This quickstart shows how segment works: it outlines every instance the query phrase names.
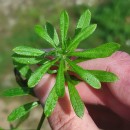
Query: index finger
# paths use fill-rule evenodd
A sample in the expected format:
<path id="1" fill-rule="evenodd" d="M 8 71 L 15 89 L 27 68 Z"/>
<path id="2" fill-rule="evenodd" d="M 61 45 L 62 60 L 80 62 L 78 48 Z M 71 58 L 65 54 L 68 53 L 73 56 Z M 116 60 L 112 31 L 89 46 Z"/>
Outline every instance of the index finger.
<path id="1" fill-rule="evenodd" d="M 86 69 L 103 70 L 112 72 L 116 74 L 119 78 L 119 80 L 117 82 L 113 83 L 107 83 L 108 87 L 114 96 L 117 98 L 123 103 L 129 106 L 130 106 L 130 79 L 129 81 L 130 73 L 130 55 L 124 52 L 117 52 L 115 53 L 111 56 L 107 58 L 101 58 L 90 60 L 80 63 L 78 64 L 81 66 Z"/>

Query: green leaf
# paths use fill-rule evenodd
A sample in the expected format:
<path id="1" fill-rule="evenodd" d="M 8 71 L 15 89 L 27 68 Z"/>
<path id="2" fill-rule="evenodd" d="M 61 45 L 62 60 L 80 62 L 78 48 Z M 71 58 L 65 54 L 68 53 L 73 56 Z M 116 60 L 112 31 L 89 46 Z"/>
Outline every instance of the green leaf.
<path id="1" fill-rule="evenodd" d="M 79 63 L 90 59 L 87 58 L 79 57 L 76 59 L 72 61 L 75 63 Z M 71 54 L 70 53 L 70 55 L 71 55 Z"/>
<path id="2" fill-rule="evenodd" d="M 45 26 L 47 32 L 50 37 L 53 41 L 56 47 L 57 46 L 59 45 L 59 40 L 58 35 L 56 30 L 53 26 L 53 25 L 47 22 Z"/>
<path id="3" fill-rule="evenodd" d="M 17 54 L 27 56 L 40 56 L 44 54 L 45 52 L 41 50 L 34 48 L 26 46 L 20 46 L 13 49 L 13 51 Z"/>
<path id="4" fill-rule="evenodd" d="M 35 87 L 35 85 L 37 85 L 39 81 L 40 81 L 43 76 L 48 70 L 57 60 L 58 59 L 51 61 L 49 61 L 41 66 L 33 73 L 32 74 L 28 81 L 28 87 L 33 88 L 31 87 Z"/>
<path id="5" fill-rule="evenodd" d="M 41 26 L 40 25 L 36 25 L 35 28 L 35 32 L 41 37 L 48 42 L 55 48 L 56 48 L 55 43 L 54 42 L 48 34 L 46 30 Z"/>
<path id="6" fill-rule="evenodd" d="M 65 92 L 65 84 L 64 71 L 64 61 L 62 60 L 61 59 L 60 63 L 57 75 L 56 80 L 55 86 L 57 95 L 60 97 L 63 97 Z"/>
<path id="7" fill-rule="evenodd" d="M 118 80 L 118 78 L 114 73 L 108 72 L 101 70 L 88 70 L 88 72 L 89 72 L 96 77 L 102 82 L 113 82 Z"/>
<path id="8" fill-rule="evenodd" d="M 63 50 L 65 47 L 65 43 L 67 38 L 67 34 L 69 26 L 69 17 L 67 12 L 65 11 L 63 11 L 60 16 L 60 28 L 61 34 L 62 46 Z"/>
<path id="9" fill-rule="evenodd" d="M 74 84 L 72 83 L 70 79 L 69 79 L 67 83 L 68 83 L 68 88 L 71 102 L 74 110 L 77 116 L 81 118 L 82 116 L 83 118 L 84 112 L 84 105 L 79 95 L 79 94 L 76 89 Z"/>
<path id="10" fill-rule="evenodd" d="M 89 85 L 96 89 L 100 89 L 101 87 L 100 81 L 93 75 L 89 72 L 90 71 L 85 70 L 71 61 L 68 59 L 67 60 L 67 61 L 71 67 L 72 68 L 72 72 L 73 71 L 79 75 L 81 79 L 88 83 Z"/>
<path id="11" fill-rule="evenodd" d="M 78 33 L 85 28 L 89 26 L 91 18 L 91 12 L 88 10 L 86 10 L 80 17 L 80 18 L 77 24 L 76 31 L 76 35 Z"/>
<path id="12" fill-rule="evenodd" d="M 18 129 L 21 124 L 22 126 L 22 122 L 23 123 L 29 118 L 30 114 L 30 112 L 20 118 L 19 120 L 18 118 L 16 125 L 15 123 L 15 128 L 13 129 L 10 130 L 21 130 L 19 129 Z"/>
<path id="13" fill-rule="evenodd" d="M 30 79 L 28 78 L 30 77 L 32 72 L 30 68 L 28 68 L 30 67 L 26 65 L 24 66 L 18 68 L 18 69 L 21 75 L 25 77 L 26 79 Z"/>
<path id="14" fill-rule="evenodd" d="M 32 103 L 28 103 L 17 108 L 11 112 L 11 113 L 8 117 L 8 121 L 13 121 L 18 119 L 22 117 L 27 114 L 29 114 L 27 113 L 31 111 L 31 110 L 39 105 L 39 102 L 30 102 Z"/>
<path id="15" fill-rule="evenodd" d="M 27 79 L 23 78 L 19 72 L 16 68 L 14 68 L 14 72 L 16 81 L 20 87 L 24 88 L 27 87 Z"/>
<path id="16" fill-rule="evenodd" d="M 3 96 L 9 97 L 20 96 L 28 95 L 33 93 L 33 91 L 28 88 L 22 88 L 18 87 L 20 88 L 11 88 L 3 91 L 0 95 Z"/>
<path id="17" fill-rule="evenodd" d="M 84 58 L 91 58 L 89 59 L 94 58 L 102 58 L 110 56 L 112 54 L 120 48 L 120 45 L 116 43 L 110 42 L 112 43 L 107 43 L 93 49 L 82 51 L 76 52 L 72 52 L 68 55 L 72 56 L 76 56 Z"/>
<path id="18" fill-rule="evenodd" d="M 69 45 L 67 49 L 69 52 L 70 52 L 76 49 L 80 42 L 85 39 L 89 36 L 94 32 L 96 28 L 96 24 L 92 24 L 94 25 L 91 25 L 85 28 L 79 33 L 76 35 Z"/>
<path id="19" fill-rule="evenodd" d="M 13 54 L 12 57 L 13 61 L 14 61 L 21 64 L 28 64 L 26 65 L 32 64 L 36 64 L 40 62 L 41 60 L 42 62 L 42 58 L 40 57 L 36 57 L 22 56 L 17 54 Z"/>
<path id="20" fill-rule="evenodd" d="M 45 112 L 46 117 L 49 117 L 53 111 L 55 107 L 58 100 L 58 97 L 55 90 L 55 87 L 53 87 L 49 94 L 49 95 L 46 100 L 44 110 L 44 114 Z"/>
<path id="21" fill-rule="evenodd" d="M 18 70 L 21 75 L 27 79 L 29 79 L 29 77 L 30 77 L 32 72 L 28 65 L 21 64 L 17 63 L 13 63 L 15 64 L 15 68 Z"/>

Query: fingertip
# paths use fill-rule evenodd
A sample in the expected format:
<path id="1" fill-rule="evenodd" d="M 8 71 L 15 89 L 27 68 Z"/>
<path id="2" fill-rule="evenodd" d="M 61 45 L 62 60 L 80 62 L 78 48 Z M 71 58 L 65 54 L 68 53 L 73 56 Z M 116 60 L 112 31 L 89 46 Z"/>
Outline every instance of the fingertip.
<path id="1" fill-rule="evenodd" d="M 85 111 L 84 114 L 82 118 L 79 118 L 75 113 L 71 105 L 69 98 L 67 94 L 65 94 L 65 96 L 63 98 L 59 99 L 59 100 L 52 114 L 48 119 L 51 127 L 54 130 L 86 130 L 84 129 L 93 130 L 98 130 L 97 126 L 95 124 L 88 113 L 87 109 L 85 107 Z"/>

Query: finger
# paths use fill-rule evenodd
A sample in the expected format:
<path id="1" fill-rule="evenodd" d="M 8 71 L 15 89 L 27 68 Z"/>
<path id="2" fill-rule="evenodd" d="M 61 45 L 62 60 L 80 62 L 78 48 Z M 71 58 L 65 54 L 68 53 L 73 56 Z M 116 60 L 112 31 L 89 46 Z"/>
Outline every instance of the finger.
<path id="1" fill-rule="evenodd" d="M 86 109 L 85 107 L 85 112 L 83 117 L 81 118 L 80 118 L 76 116 L 74 111 L 71 105 L 67 94 L 62 98 L 60 99 L 59 100 L 54 111 L 50 117 L 49 118 L 49 122 L 51 126 L 52 129 L 55 130 L 86 130 L 84 129 L 89 130 L 99 130 L 91 118 Z"/>
<path id="2" fill-rule="evenodd" d="M 35 94 L 38 98 L 40 101 L 40 102 L 44 104 L 47 97 L 49 93 L 54 85 L 55 81 L 55 76 L 50 74 L 45 74 L 47 75 L 44 75 L 40 82 L 38 84 L 34 89 Z"/>
<path id="3" fill-rule="evenodd" d="M 79 65 L 86 69 L 97 69 L 103 70 L 110 71 L 114 73 L 119 77 L 119 81 L 118 81 L 114 83 L 109 83 L 106 85 L 105 83 L 103 86 L 100 90 L 96 90 L 91 88 L 86 85 L 86 91 L 85 89 L 85 85 L 86 84 L 82 83 L 82 88 L 80 84 L 79 84 L 77 88 L 79 92 L 79 93 L 83 93 L 83 99 L 85 102 L 92 103 L 96 104 L 94 103 L 105 105 L 107 106 L 124 118 L 128 120 L 130 120 L 130 110 L 129 112 L 130 106 L 130 90 L 129 85 L 130 87 L 130 82 L 128 77 L 130 77 L 130 72 L 129 74 L 130 68 L 130 57 L 127 53 L 121 52 L 116 52 L 116 53 L 111 56 L 112 57 L 104 58 L 100 58 L 80 63 Z M 86 92 L 87 90 L 87 94 L 85 94 Z M 91 97 L 93 98 L 88 98 Z M 93 99 L 94 97 L 94 101 Z"/>
<path id="4" fill-rule="evenodd" d="M 98 130 L 97 126 L 95 124 L 88 113 L 86 109 L 85 108 L 85 113 L 82 119 L 81 119 L 75 115 L 75 113 L 72 107 L 69 99 L 67 94 L 65 94 L 65 96 L 59 100 L 52 114 L 49 118 L 49 122 L 53 130 L 69 130 L 67 129 L 74 130 L 82 130 L 86 129 L 91 130 Z M 34 88 L 35 93 L 42 103 L 44 104 L 45 101 L 48 95 L 48 94 L 55 82 L 55 77 L 52 75 L 46 74 L 42 79 L 38 85 Z M 68 91 L 66 92 L 68 93 Z"/>
<path id="5" fill-rule="evenodd" d="M 114 95 L 117 98 L 123 103 L 126 105 L 130 106 L 130 79 L 129 81 L 130 73 L 130 57 L 127 53 L 123 52 L 117 52 L 115 53 L 111 56 L 107 58 L 100 58 L 86 61 L 79 64 L 81 66 L 86 69 L 104 70 L 112 72 L 116 74 L 119 78 L 119 80 L 117 82 L 113 83 L 108 83 L 108 87 Z"/>
<path id="6" fill-rule="evenodd" d="M 125 119 L 130 121 L 130 107 L 129 107 L 125 105 L 116 98 L 115 97 L 111 92 L 108 87 L 109 86 L 102 85 L 105 87 L 103 87 L 99 90 L 94 89 L 83 82 L 82 82 L 80 83 L 76 86 L 76 87 L 81 96 L 83 101 L 88 104 L 101 105 L 109 108 L 119 115 Z"/>
<path id="7" fill-rule="evenodd" d="M 112 92 L 121 102 L 126 104 L 129 105 L 130 103 L 130 90 L 129 86 L 130 84 L 130 80 L 128 80 L 129 75 L 130 75 L 129 71 L 130 67 L 130 56 L 127 54 L 123 52 L 118 52 L 107 58 L 101 58 L 95 59 L 80 63 L 79 65 L 86 69 L 91 69 L 104 70 L 113 72 L 118 75 L 119 79 L 120 79 L 118 82 L 114 83 L 110 83 L 109 82 L 108 87 Z M 102 89 L 100 90 L 94 90 L 87 87 L 83 87 L 87 85 L 83 82 L 79 84 L 77 88 L 79 88 L 80 93 L 84 100 L 89 99 L 91 100 L 87 100 L 88 101 L 99 104 L 103 104 L 104 102 L 104 95 L 105 95 Z M 44 91 L 46 91 L 46 89 L 50 90 L 51 89 L 46 86 L 49 84 L 51 84 L 51 82 L 47 82 L 52 78 L 53 82 L 54 80 L 54 76 L 53 76 L 48 75 L 44 76 L 41 82 L 38 86 L 39 86 L 39 89 L 37 89 L 39 92 L 41 96 L 45 94 L 46 96 L 44 96 L 45 98 L 48 94 Z M 44 88 L 41 92 L 40 87 L 41 86 L 42 86 L 43 84 Z M 48 81 L 47 81 L 43 79 L 48 79 Z M 44 86 L 44 82 L 46 82 L 45 84 Z M 84 98 L 87 96 L 88 98 Z M 91 96 L 91 99 L 89 97 Z M 82 90 L 81 88 L 82 85 Z"/>
<path id="8" fill-rule="evenodd" d="M 84 101 L 89 103 L 96 104 L 106 105 L 123 117 L 129 117 L 130 119 L 130 112 L 128 112 L 129 108 L 127 106 L 129 106 L 129 101 L 130 97 L 128 85 L 129 85 L 129 81 L 127 81 L 126 85 L 123 84 L 124 80 L 121 79 L 125 79 L 121 77 L 128 77 L 129 74 L 127 70 L 129 69 L 129 65 L 128 64 L 130 60 L 130 56 L 129 55 L 125 53 L 118 52 L 116 53 L 110 57 L 106 58 L 100 58 L 92 60 L 88 60 L 90 61 L 80 63 L 81 66 L 87 69 L 93 69 L 108 70 L 117 74 L 119 78 L 120 78 L 120 82 L 119 81 L 115 83 L 108 84 L 108 87 L 106 87 L 106 86 L 99 90 L 97 90 L 93 89 L 86 84 L 82 82 L 76 86 L 81 96 Z M 43 101 L 45 101 L 46 98 L 50 89 L 48 86 L 49 85 L 52 87 L 54 84 L 54 76 L 47 75 L 45 76 L 44 76 L 40 84 L 37 86 L 36 91 L 38 97 Z M 120 88 L 127 88 L 123 91 L 120 91 Z M 119 85 L 115 91 L 114 92 L 115 86 L 115 85 Z M 112 92 L 115 96 L 116 94 L 116 99 L 111 93 Z M 110 88 L 111 92 L 108 91 L 107 88 Z M 113 71 L 113 69 L 116 64 L 116 67 Z M 116 73 L 119 72 L 120 72 L 119 75 Z M 120 100 L 122 99 L 122 96 L 124 100 Z M 123 70 L 124 71 L 119 71 L 123 69 Z M 122 83 L 122 86 L 119 84 Z M 124 105 L 125 103 L 126 105 L 125 107 Z M 119 101 L 117 100 L 118 98 L 119 100 Z M 123 94 L 124 91 L 124 96 Z"/>

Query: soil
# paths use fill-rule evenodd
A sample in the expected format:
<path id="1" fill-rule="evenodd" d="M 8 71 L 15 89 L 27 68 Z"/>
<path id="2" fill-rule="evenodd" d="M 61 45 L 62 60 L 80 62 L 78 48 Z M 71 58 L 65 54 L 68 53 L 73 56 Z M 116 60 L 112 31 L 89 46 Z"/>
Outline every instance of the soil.
<path id="1" fill-rule="evenodd" d="M 30 102 L 30 98 L 29 101 L 25 101 L 27 100 L 25 96 L 25 98 L 21 98 L 20 100 L 20 98 L 16 99 L 13 102 L 13 98 L 9 99 L 8 100 L 4 98 L 3 100 L 1 97 L 0 102 L 0 128 L 3 128 L 5 130 L 10 130 L 10 125 L 13 124 L 11 125 L 15 126 L 16 122 L 12 122 L 10 124 L 7 120 L 7 118 L 10 112 L 14 109 L 21 105 L 25 103 Z M 42 112 L 42 108 L 40 107 L 36 107 L 38 108 L 33 109 L 30 114 L 29 118 L 26 120 L 20 125 L 18 130 L 36 130 L 38 123 L 40 119 Z M 50 126 L 49 125 L 47 120 L 45 120 L 41 130 L 51 130 Z M 21 100 L 22 99 L 22 102 Z M 24 103 L 23 102 L 24 100 Z"/>

